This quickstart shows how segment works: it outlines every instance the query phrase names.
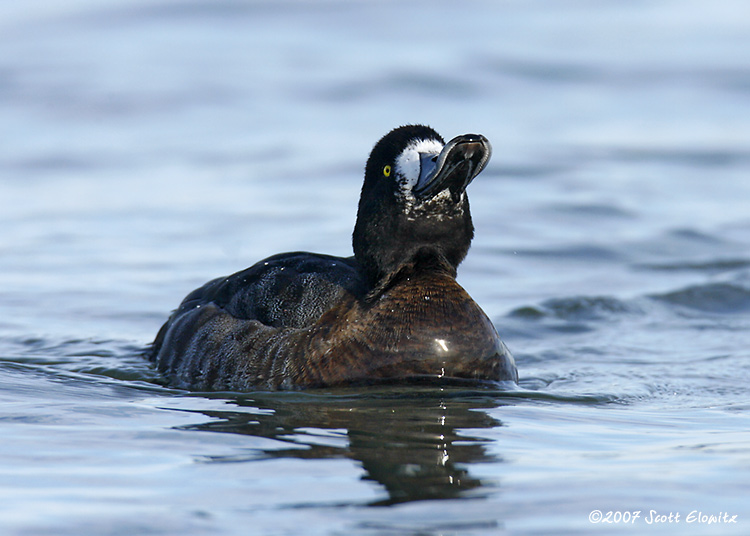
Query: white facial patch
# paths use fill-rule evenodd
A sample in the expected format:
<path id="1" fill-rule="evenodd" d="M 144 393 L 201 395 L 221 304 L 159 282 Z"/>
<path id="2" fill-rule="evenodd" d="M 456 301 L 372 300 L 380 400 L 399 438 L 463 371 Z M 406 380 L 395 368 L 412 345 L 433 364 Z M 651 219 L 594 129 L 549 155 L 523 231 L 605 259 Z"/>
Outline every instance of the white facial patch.
<path id="1" fill-rule="evenodd" d="M 420 155 L 427 154 L 431 154 L 438 155 L 444 147 L 439 141 L 432 139 L 418 140 L 410 144 L 397 158 L 395 164 L 395 170 L 399 178 L 399 184 L 402 194 L 406 197 L 412 197 L 412 189 L 417 183 L 420 175 L 421 167 L 421 160 Z"/>

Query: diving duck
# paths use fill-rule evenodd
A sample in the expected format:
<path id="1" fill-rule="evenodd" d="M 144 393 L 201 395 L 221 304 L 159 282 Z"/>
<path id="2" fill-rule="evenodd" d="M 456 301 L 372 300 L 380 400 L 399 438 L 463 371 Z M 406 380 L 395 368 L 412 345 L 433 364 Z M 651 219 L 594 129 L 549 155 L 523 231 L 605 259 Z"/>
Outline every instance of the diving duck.
<path id="1" fill-rule="evenodd" d="M 367 161 L 353 236 L 353 256 L 346 258 L 303 252 L 277 254 L 231 276 L 215 279 L 189 294 L 161 328 L 149 350 L 156 367 L 170 377 L 173 385 L 194 389 L 239 391 L 289 389 L 387 382 L 518 382 L 516 363 L 487 316 L 456 280 L 457 269 L 469 250 L 474 233 L 466 187 L 486 167 L 491 155 L 491 145 L 483 135 L 460 135 L 446 143 L 434 129 L 421 125 L 407 125 L 392 130 L 376 143 Z"/>

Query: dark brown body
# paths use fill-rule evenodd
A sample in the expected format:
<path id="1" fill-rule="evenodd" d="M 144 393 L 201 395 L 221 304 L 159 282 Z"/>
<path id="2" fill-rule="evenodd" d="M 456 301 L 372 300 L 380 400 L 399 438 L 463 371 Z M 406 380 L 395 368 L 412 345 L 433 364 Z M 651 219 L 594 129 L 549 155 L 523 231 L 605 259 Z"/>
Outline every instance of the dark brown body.
<path id="1" fill-rule="evenodd" d="M 234 390 L 298 388 L 389 380 L 397 381 L 424 378 L 464 379 L 498 381 L 518 381 L 514 360 L 485 314 L 451 275 L 438 272 L 427 272 L 403 279 L 371 303 L 348 292 L 313 324 L 305 328 L 271 327 L 258 321 L 237 318 L 211 302 L 176 313 L 162 329 L 154 344 L 154 358 L 160 370 L 169 373 L 178 385 L 197 389 Z"/>

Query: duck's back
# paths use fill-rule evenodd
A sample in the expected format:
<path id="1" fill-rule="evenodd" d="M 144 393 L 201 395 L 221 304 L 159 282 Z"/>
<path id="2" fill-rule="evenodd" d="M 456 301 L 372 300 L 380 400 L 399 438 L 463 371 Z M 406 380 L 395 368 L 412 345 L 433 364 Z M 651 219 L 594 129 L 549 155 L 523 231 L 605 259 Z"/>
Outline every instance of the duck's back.
<path id="1" fill-rule="evenodd" d="M 363 295 L 365 287 L 354 259 L 300 252 L 272 256 L 228 277 L 212 280 L 189 294 L 161 328 L 151 348 L 151 356 L 161 370 L 170 374 L 181 386 L 203 388 L 245 388 L 266 383 L 262 372 L 247 370 L 249 376 L 228 368 L 228 363 L 240 358 L 240 354 L 259 353 L 258 347 L 312 325 L 327 311 L 341 303 L 358 299 Z"/>
<path id="2" fill-rule="evenodd" d="M 364 292 L 364 286 L 354 257 L 342 258 L 304 252 L 296 252 L 275 255 L 231 276 L 211 281 L 187 296 L 177 311 L 177 315 L 197 306 L 213 303 L 237 319 L 256 320 L 265 325 L 278 328 L 303 328 L 313 323 L 326 311 L 348 294 L 359 296 Z"/>

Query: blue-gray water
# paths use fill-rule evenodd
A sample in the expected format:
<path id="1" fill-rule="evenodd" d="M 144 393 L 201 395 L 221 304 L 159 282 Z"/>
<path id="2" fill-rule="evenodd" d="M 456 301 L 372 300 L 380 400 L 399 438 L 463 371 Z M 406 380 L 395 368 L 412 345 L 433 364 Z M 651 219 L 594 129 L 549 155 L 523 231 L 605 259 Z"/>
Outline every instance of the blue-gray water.
<path id="1" fill-rule="evenodd" d="M 346 1 L 237 1 L 29 0 L 0 6 L 0 533 L 15 535 L 216 534 L 303 535 L 686 534 L 750 534 L 750 42 L 750 9 L 744 1 Z M 482 132 L 494 145 L 493 162 L 469 188 L 477 237 L 458 279 L 488 313 L 517 359 L 521 380 L 518 392 L 448 388 L 366 388 L 293 393 L 203 394 L 169 389 L 137 354 L 187 292 L 209 279 L 237 271 L 272 253 L 301 249 L 347 256 L 365 158 L 374 142 L 392 127 L 409 122 L 428 122 L 448 138 L 467 132 Z M 593 511 L 626 513 L 631 523 L 593 523 L 588 518 Z M 701 524 L 697 513 L 736 516 L 735 523 Z M 681 514 L 673 523 L 648 524 L 651 514 Z"/>

